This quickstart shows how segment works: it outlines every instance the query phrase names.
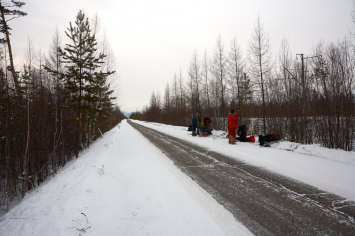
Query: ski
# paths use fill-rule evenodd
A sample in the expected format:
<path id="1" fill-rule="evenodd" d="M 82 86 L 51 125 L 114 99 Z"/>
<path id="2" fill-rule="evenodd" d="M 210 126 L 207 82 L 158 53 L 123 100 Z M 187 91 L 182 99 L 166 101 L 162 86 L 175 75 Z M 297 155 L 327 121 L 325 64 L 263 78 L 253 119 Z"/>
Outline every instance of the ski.
<path id="1" fill-rule="evenodd" d="M 227 132 L 223 132 L 223 133 L 217 136 L 213 137 L 213 139 L 215 139 L 224 135 L 228 133 Z"/>

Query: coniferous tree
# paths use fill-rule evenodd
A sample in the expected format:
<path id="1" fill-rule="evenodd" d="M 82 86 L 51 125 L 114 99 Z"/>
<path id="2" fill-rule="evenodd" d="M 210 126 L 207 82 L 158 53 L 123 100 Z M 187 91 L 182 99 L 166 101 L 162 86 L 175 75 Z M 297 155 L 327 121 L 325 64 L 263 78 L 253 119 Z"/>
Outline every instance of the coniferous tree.
<path id="1" fill-rule="evenodd" d="M 246 117 L 247 107 L 249 102 L 250 103 L 252 101 L 253 95 L 253 86 L 249 77 L 245 72 L 242 77 L 239 79 L 238 94 L 238 101 L 237 108 L 239 111 L 239 116 L 242 117 Z"/>
<path id="2" fill-rule="evenodd" d="M 106 82 L 107 77 L 115 72 L 111 71 L 102 72 L 100 69 L 103 63 L 104 54 L 96 55 L 97 48 L 97 44 L 95 36 L 91 31 L 88 19 L 82 11 L 78 12 L 74 27 L 70 21 L 70 26 L 65 33 L 71 42 L 65 45 L 64 49 L 58 47 L 58 51 L 66 68 L 64 74 L 46 67 L 47 71 L 56 74 L 60 73 L 60 78 L 63 82 L 65 95 L 67 96 L 67 103 L 65 106 L 76 113 L 70 120 L 75 124 L 78 132 L 77 134 L 78 150 L 86 143 L 89 143 L 90 136 L 89 133 L 97 126 L 100 116 L 105 116 L 112 108 L 111 100 L 115 98 L 109 96 L 113 94 Z"/>

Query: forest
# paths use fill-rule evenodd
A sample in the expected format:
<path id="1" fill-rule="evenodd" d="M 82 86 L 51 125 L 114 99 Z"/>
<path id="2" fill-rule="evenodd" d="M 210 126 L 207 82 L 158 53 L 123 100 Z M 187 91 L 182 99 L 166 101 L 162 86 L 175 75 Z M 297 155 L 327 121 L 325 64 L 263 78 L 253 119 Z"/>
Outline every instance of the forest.
<path id="1" fill-rule="evenodd" d="M 254 24 L 254 28 L 248 46 L 247 55 L 243 55 L 241 47 L 235 38 L 226 47 L 220 35 L 211 53 L 206 52 L 202 55 L 197 55 L 196 51 L 192 53 L 192 57 L 186 75 L 181 70 L 175 74 L 172 80 L 168 81 L 163 92 L 153 91 L 149 102 L 142 111 L 138 111 L 131 114 L 130 118 L 147 121 L 175 125 L 188 126 L 191 122 L 191 114 L 198 113 L 201 117 L 210 116 L 213 128 L 219 130 L 227 130 L 227 124 L 226 117 L 231 109 L 235 109 L 241 119 L 241 123 L 246 124 L 249 128 L 249 134 L 256 135 L 272 133 L 279 134 L 282 139 L 303 144 L 319 144 L 325 147 L 350 151 L 355 151 L 355 35 L 352 31 L 341 40 L 327 44 L 321 41 L 307 54 L 301 53 L 292 55 L 287 38 L 283 39 L 277 55 L 272 53 L 269 36 L 259 16 Z M 351 16 L 355 24 L 355 13 Z"/>
<path id="2" fill-rule="evenodd" d="M 351 31 L 339 41 L 329 43 L 319 42 L 309 53 L 302 52 L 292 53 L 287 38 L 283 40 L 276 54 L 272 52 L 269 36 L 259 16 L 255 22 L 249 45 L 242 45 L 249 50 L 244 51 L 236 38 L 226 46 L 221 35 L 217 38 L 215 46 L 210 52 L 206 51 L 202 56 L 193 51 L 187 71 L 179 71 L 167 82 L 164 92 L 153 91 L 148 103 L 142 111 L 132 113 L 129 118 L 174 125 L 189 126 L 192 113 L 199 113 L 201 117 L 209 116 L 212 120 L 212 127 L 217 130 L 227 130 L 226 118 L 231 108 L 236 110 L 242 122 L 249 127 L 249 133 L 254 135 L 272 133 L 277 133 L 285 140 L 305 144 L 319 144 L 326 147 L 348 151 L 355 151 L 355 31 Z M 13 20 L 24 21 L 27 13 L 21 10 L 25 2 L 10 0 L 0 0 L 0 27 L 1 31 L 0 46 L 0 215 L 25 196 L 28 191 L 34 189 L 50 177 L 55 175 L 66 163 L 75 158 L 94 141 L 126 118 L 116 104 L 117 79 L 115 57 L 105 33 L 101 31 L 99 15 L 89 17 L 82 11 L 78 11 L 76 18 L 71 21 L 65 32 L 60 32 L 53 24 L 54 32 L 49 49 L 35 49 L 33 41 L 28 40 L 25 59 L 20 68 L 16 68 L 11 41 L 11 24 Z M 355 12 L 352 16 L 355 24 Z"/>
<path id="3" fill-rule="evenodd" d="M 3 36 L 0 41 L 0 166 L 0 214 L 8 211 L 9 207 L 23 198 L 28 191 L 38 186 L 49 177 L 54 176 L 61 167 L 74 158 L 78 157 L 79 153 L 107 131 L 111 129 L 125 118 L 119 107 L 114 103 L 116 98 L 112 84 L 117 78 L 115 71 L 114 55 L 104 34 L 100 34 L 99 30 L 98 15 L 89 19 L 83 12 L 79 11 L 74 22 L 69 24 L 65 34 L 68 42 L 63 46 L 61 34 L 56 27 L 48 53 L 35 49 L 30 39 L 27 46 L 25 61 L 21 68 L 15 68 L 10 39 L 11 31 L 10 24 L 12 19 L 20 20 L 28 14 L 20 9 L 26 3 L 18 1 L 0 1 L 1 20 L 0 25 Z"/>

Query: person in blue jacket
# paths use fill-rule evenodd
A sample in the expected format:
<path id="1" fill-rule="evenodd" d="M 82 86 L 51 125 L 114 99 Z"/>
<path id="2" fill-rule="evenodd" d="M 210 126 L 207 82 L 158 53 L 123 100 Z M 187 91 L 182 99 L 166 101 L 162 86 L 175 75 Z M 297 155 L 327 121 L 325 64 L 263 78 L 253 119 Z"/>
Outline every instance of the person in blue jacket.
<path id="1" fill-rule="evenodd" d="M 197 118 L 195 114 L 192 114 L 192 136 L 196 136 L 196 132 L 197 122 Z"/>

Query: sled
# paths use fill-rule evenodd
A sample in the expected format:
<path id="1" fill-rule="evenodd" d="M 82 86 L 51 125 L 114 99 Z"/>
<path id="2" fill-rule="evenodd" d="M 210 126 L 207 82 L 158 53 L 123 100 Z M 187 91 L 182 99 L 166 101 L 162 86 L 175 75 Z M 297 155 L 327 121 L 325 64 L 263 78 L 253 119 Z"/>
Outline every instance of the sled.
<path id="1" fill-rule="evenodd" d="M 278 143 L 282 141 L 285 141 L 283 140 L 275 140 L 277 141 L 267 142 L 259 145 L 262 147 L 271 147 L 272 144 L 274 144 Z"/>

